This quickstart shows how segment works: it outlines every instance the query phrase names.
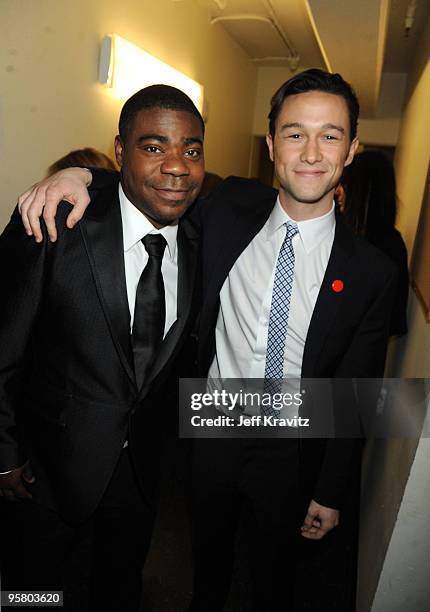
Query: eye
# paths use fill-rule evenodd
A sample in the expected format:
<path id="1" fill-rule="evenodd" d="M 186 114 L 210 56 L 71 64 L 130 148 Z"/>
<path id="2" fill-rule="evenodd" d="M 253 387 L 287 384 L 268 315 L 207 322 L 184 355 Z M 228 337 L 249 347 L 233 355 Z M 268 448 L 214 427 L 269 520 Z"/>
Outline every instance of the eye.
<path id="1" fill-rule="evenodd" d="M 333 135 L 328 134 L 324 136 L 325 139 L 329 141 L 335 141 L 339 139 L 337 137 Z"/>
<path id="2" fill-rule="evenodd" d="M 292 134 L 288 135 L 289 140 L 290 139 L 297 140 L 301 138 L 301 134 L 294 133 L 296 134 Z"/>
<path id="3" fill-rule="evenodd" d="M 158 146 L 154 145 L 146 145 L 142 147 L 144 151 L 148 152 L 149 153 L 157 153 L 161 152 L 161 150 Z"/>
<path id="4" fill-rule="evenodd" d="M 191 150 L 187 150 L 185 154 L 188 158 L 189 157 L 196 159 L 200 158 L 202 152 L 198 149 L 189 149 Z"/>

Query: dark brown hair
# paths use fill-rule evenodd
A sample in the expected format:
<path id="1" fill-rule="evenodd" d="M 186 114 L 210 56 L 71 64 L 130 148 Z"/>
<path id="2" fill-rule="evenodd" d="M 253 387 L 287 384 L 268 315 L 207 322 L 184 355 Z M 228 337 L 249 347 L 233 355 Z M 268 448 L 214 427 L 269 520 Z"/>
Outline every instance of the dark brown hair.
<path id="1" fill-rule="evenodd" d="M 356 137 L 359 111 L 359 105 L 357 97 L 351 85 L 344 80 L 338 72 L 334 74 L 315 68 L 304 71 L 293 76 L 287 81 L 276 91 L 271 100 L 271 109 L 268 116 L 269 120 L 269 132 L 273 139 L 275 133 L 276 125 L 276 121 L 282 107 L 283 103 L 288 96 L 315 91 L 319 91 L 338 95 L 344 98 L 348 108 L 350 124 L 350 136 L 351 140 Z"/>

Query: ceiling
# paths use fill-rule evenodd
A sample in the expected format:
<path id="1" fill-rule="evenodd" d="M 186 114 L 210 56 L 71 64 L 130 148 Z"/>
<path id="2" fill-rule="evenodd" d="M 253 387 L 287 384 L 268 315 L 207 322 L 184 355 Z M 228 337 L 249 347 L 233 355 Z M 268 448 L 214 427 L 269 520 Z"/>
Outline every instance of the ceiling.
<path id="1" fill-rule="evenodd" d="M 407 72 L 413 59 L 415 50 L 426 23 L 430 16 L 430 0 L 198 0 L 208 11 L 213 27 L 223 27 L 245 51 L 253 62 L 260 66 L 285 66 L 293 70 L 310 67 L 322 67 L 341 74 L 356 88 L 364 116 L 374 116 L 378 102 L 382 72 Z M 405 20 L 408 10 L 413 17 L 412 26 L 405 37 Z"/>
<path id="2" fill-rule="evenodd" d="M 414 53 L 425 28 L 425 26 L 430 15 L 430 4 L 429 0 L 418 0 L 413 25 L 407 37 L 405 35 L 404 26 L 404 22 L 407 9 L 410 0 L 391 0 L 391 5 L 388 26 L 388 32 L 385 56 L 384 70 L 388 72 L 408 72 L 414 58 Z"/>

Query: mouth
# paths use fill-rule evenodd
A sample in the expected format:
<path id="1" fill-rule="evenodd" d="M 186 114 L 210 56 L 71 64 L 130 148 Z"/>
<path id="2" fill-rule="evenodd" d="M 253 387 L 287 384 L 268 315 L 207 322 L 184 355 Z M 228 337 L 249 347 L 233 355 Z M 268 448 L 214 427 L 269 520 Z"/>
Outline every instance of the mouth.
<path id="1" fill-rule="evenodd" d="M 294 173 L 300 177 L 307 178 L 318 178 L 325 174 L 325 171 L 321 170 L 317 171 L 303 170 L 304 171 L 298 170 L 297 169 Z"/>
<path id="2" fill-rule="evenodd" d="M 178 190 L 179 189 L 159 188 L 155 188 L 158 193 L 164 198 L 169 200 L 178 201 L 185 199 L 189 191 L 188 189 Z"/>

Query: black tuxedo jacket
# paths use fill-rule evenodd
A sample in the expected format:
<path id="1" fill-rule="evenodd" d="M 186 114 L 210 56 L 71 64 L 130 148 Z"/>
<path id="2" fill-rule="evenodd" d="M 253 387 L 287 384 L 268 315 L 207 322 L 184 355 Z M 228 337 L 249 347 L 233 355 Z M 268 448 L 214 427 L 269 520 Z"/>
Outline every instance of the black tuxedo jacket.
<path id="1" fill-rule="evenodd" d="M 334 244 L 309 328 L 303 356 L 302 373 L 303 378 L 366 378 L 383 377 L 389 319 L 396 285 L 396 273 L 393 265 L 382 253 L 363 240 L 357 238 L 337 219 Z M 201 199 L 182 221 L 182 227 L 189 223 L 190 230 L 196 239 L 195 228 L 199 228 L 201 235 L 199 259 L 191 263 L 198 266 L 201 285 L 198 303 L 200 314 L 197 366 L 199 375 L 206 376 L 215 352 L 215 327 L 219 309 L 219 292 L 233 264 L 267 220 L 276 202 L 277 192 L 253 180 L 230 177 L 207 199 Z M 302 476 L 306 495 L 311 495 L 322 504 L 329 507 L 339 507 L 351 481 L 351 476 L 359 464 L 360 445 L 356 440 L 336 439 L 330 440 L 306 440 L 300 445 Z M 118 173 L 93 169 L 93 189 L 98 190 L 118 185 Z M 332 280 L 343 280 L 345 289 L 338 294 L 332 290 Z M 58 228 L 64 222 L 59 219 Z"/>
<path id="2" fill-rule="evenodd" d="M 38 245 L 23 232 L 19 215 L 15 212 L 0 240 L 0 280 L 3 293 L 0 305 L 0 472 L 15 468 L 30 459 L 37 481 L 32 487 L 34 498 L 55 508 L 69 521 L 78 522 L 88 517 L 98 504 L 119 457 L 124 441 L 128 439 L 143 491 L 151 502 L 157 480 L 160 423 L 166 421 L 168 410 L 162 391 L 168 372 L 188 332 L 191 320 L 198 240 L 196 232 L 187 220 L 180 223 L 178 231 L 178 317 L 166 336 L 151 373 L 140 390 L 136 386 L 130 341 L 130 322 L 125 279 L 122 228 L 117 181 L 112 185 L 99 191 L 76 230 L 65 230 L 65 219 L 71 206 L 61 202 L 58 214 L 59 240 L 53 244 L 46 239 Z"/>
<path id="3" fill-rule="evenodd" d="M 396 284 L 396 273 L 393 264 L 379 251 L 363 240 L 356 238 L 337 217 L 334 244 L 311 320 L 305 344 L 302 366 L 302 378 L 374 378 L 383 376 L 389 320 Z M 277 192 L 256 181 L 231 177 L 224 181 L 206 202 L 202 202 L 195 212 L 200 217 L 201 231 L 201 263 L 203 272 L 198 361 L 200 375 L 206 376 L 215 352 L 215 327 L 219 309 L 219 293 L 233 264 L 266 222 L 276 202 Z M 329 507 L 339 507 L 348 484 L 352 471 L 357 466 L 359 442 L 347 439 L 305 440 L 301 445 L 301 461 L 306 488 L 317 501 Z M 343 280 L 344 290 L 336 293 L 332 288 L 333 280 Z"/>

